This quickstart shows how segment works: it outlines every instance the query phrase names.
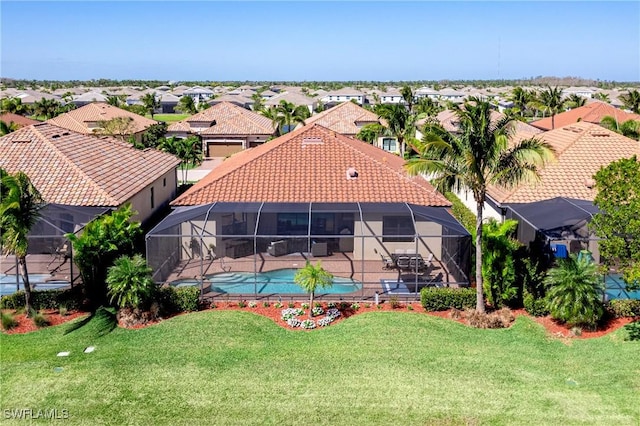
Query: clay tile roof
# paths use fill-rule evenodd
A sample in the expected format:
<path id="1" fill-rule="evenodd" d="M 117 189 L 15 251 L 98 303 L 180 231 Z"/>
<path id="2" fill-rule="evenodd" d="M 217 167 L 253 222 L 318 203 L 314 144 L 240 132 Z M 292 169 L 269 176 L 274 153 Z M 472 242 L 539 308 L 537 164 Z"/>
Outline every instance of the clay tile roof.
<path id="1" fill-rule="evenodd" d="M 450 132 L 457 132 L 459 129 L 459 123 L 457 115 L 454 110 L 444 110 L 437 114 L 436 118 L 440 123 L 444 129 Z M 514 133 L 522 133 L 532 135 L 542 133 L 542 130 L 539 129 L 528 124 L 514 119 L 511 123 L 514 128 Z M 491 111 L 491 121 L 494 123 L 506 116 L 504 114 L 497 111 Z M 424 124 L 425 120 L 421 120 L 417 124 Z"/>
<path id="2" fill-rule="evenodd" d="M 617 119 L 621 123 L 628 120 L 640 120 L 640 115 L 626 112 L 619 109 L 607 103 L 600 101 L 594 101 L 586 105 L 555 115 L 554 122 L 556 129 L 564 126 L 582 121 L 599 124 L 604 116 L 611 116 Z M 552 130 L 552 121 L 551 117 L 547 117 L 530 123 L 531 125 L 544 130 Z"/>
<path id="3" fill-rule="evenodd" d="M 555 149 L 556 161 L 549 164 L 542 169 L 540 182 L 534 184 L 522 185 L 514 189 L 508 190 L 496 187 L 489 187 L 488 194 L 491 198 L 499 203 L 528 203 L 558 197 L 564 197 L 585 200 L 593 200 L 596 194 L 595 190 L 592 186 L 593 175 L 602 167 L 614 161 L 636 155 L 640 158 L 640 144 L 636 141 L 608 130 L 596 124 L 584 122 L 580 122 L 534 136 L 548 143 Z"/>
<path id="4" fill-rule="evenodd" d="M 180 160 L 173 156 L 153 149 L 142 150 L 134 149 L 131 144 L 105 137 L 99 138 L 70 131 L 45 122 L 23 128 L 0 138 L 0 166 L 11 173 L 22 171 L 26 173 L 47 202 L 80 206 L 120 206 L 160 177 L 178 165 Z"/>
<path id="5" fill-rule="evenodd" d="M 88 134 L 93 134 L 92 128 L 89 128 L 88 123 L 102 121 L 106 121 L 118 117 L 129 117 L 133 119 L 135 134 L 143 131 L 150 126 L 158 122 L 146 118 L 139 115 L 110 105 L 106 103 L 97 102 L 88 104 L 60 115 L 49 120 L 46 122 L 56 126 L 65 128 L 79 133 Z"/>
<path id="6" fill-rule="evenodd" d="M 344 102 L 324 111 L 305 120 L 305 125 L 318 124 L 341 134 L 346 135 L 354 136 L 362 129 L 355 123 L 375 123 L 380 122 L 378 115 L 361 107 L 353 102 Z"/>
<path id="7" fill-rule="evenodd" d="M 184 121 L 188 123 L 200 123 L 205 122 L 212 123 L 212 126 L 198 133 L 205 135 L 270 135 L 275 133 L 275 128 L 271 120 L 259 114 L 228 102 L 221 102 L 199 113 L 185 119 Z"/>
<path id="8" fill-rule="evenodd" d="M 449 202 L 421 176 L 409 177 L 403 168 L 404 162 L 401 158 L 353 138 L 342 135 L 319 125 L 315 124 L 306 126 L 261 145 L 234 154 L 171 204 L 176 206 L 199 205 L 218 201 L 241 202 L 404 202 L 428 206 L 450 206 Z M 358 174 L 356 179 L 347 179 L 347 171 L 354 167 Z"/>
<path id="9" fill-rule="evenodd" d="M 171 124 L 167 127 L 167 132 L 189 132 L 190 128 L 189 124 L 185 121 L 178 121 L 180 122 L 175 122 Z"/>
<path id="10" fill-rule="evenodd" d="M 39 121 L 28 118 L 17 114 L 11 113 L 4 113 L 0 115 L 0 120 L 8 124 L 12 122 L 16 124 L 17 126 L 22 127 L 34 124 L 40 123 Z"/>

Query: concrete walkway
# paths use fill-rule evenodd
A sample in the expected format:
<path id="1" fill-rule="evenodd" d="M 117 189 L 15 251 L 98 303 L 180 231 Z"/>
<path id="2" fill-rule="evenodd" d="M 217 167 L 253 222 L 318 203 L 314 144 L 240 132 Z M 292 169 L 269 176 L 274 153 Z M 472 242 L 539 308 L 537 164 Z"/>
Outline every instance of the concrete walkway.
<path id="1" fill-rule="evenodd" d="M 191 182 L 195 182 L 200 180 L 206 176 L 210 171 L 221 164 L 224 159 L 223 157 L 217 157 L 204 160 L 201 165 L 196 168 L 187 171 L 187 181 Z"/>

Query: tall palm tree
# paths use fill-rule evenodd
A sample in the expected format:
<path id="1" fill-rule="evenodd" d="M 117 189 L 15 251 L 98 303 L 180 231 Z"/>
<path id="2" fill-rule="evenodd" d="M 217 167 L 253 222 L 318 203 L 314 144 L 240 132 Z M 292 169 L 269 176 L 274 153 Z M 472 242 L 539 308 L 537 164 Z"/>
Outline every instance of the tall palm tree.
<path id="1" fill-rule="evenodd" d="M 640 91 L 634 89 L 628 91 L 627 94 L 620 95 L 619 99 L 621 100 L 626 108 L 637 114 L 640 113 Z"/>
<path id="2" fill-rule="evenodd" d="M 310 115 L 308 108 L 304 106 L 297 106 L 294 104 L 285 100 L 281 100 L 278 106 L 275 107 L 278 114 L 277 122 L 282 134 L 290 132 L 292 129 L 292 124 L 296 124 L 303 123 Z M 282 131 L 286 128 L 286 131 Z"/>
<path id="3" fill-rule="evenodd" d="M 612 116 L 606 116 L 601 119 L 599 124 L 604 127 L 615 132 L 636 140 L 640 140 L 640 121 L 635 120 L 631 119 L 625 121 L 621 123 Z"/>
<path id="4" fill-rule="evenodd" d="M 586 98 L 574 93 L 574 94 L 569 95 L 565 101 L 565 105 L 571 109 L 580 107 L 585 105 L 586 103 Z"/>
<path id="5" fill-rule="evenodd" d="M 178 104 L 175 108 L 175 110 L 182 112 L 186 114 L 195 114 L 199 111 L 192 97 L 190 96 L 182 96 L 179 101 Z"/>
<path id="6" fill-rule="evenodd" d="M 59 108 L 62 105 L 54 99 L 43 98 L 33 104 L 33 111 L 34 115 L 48 119 L 55 117 Z"/>
<path id="7" fill-rule="evenodd" d="M 416 126 L 415 128 L 416 116 L 409 111 L 405 105 L 397 104 L 382 104 L 377 106 L 375 110 L 379 117 L 385 120 L 390 131 L 396 138 L 399 144 L 401 157 L 404 158 L 405 154 L 405 142 L 409 140 L 413 140 L 415 137 Z"/>
<path id="8" fill-rule="evenodd" d="M 547 88 L 539 93 L 538 98 L 536 102 L 536 106 L 544 112 L 548 112 L 551 116 L 552 122 L 552 129 L 556 128 L 555 127 L 555 115 L 562 111 L 563 104 L 562 95 L 562 90 L 557 87 L 557 86 L 553 88 L 547 84 Z"/>
<path id="9" fill-rule="evenodd" d="M 156 110 L 160 107 L 160 102 L 156 95 L 155 91 L 154 93 L 148 93 L 144 95 L 140 99 L 144 106 L 146 110 L 151 116 L 152 120 Z"/>
<path id="10" fill-rule="evenodd" d="M 112 106 L 119 107 L 123 104 L 123 102 L 120 96 L 116 95 L 110 95 L 108 96 L 107 97 L 107 103 Z"/>
<path id="11" fill-rule="evenodd" d="M 313 318 L 313 303 L 315 291 L 320 288 L 331 287 L 333 283 L 333 275 L 323 268 L 320 261 L 315 265 L 312 265 L 307 259 L 306 266 L 297 272 L 294 277 L 294 282 L 303 288 L 307 292 L 310 294 L 309 313 L 309 317 Z"/>
<path id="12" fill-rule="evenodd" d="M 186 184 L 187 178 L 187 170 L 189 166 L 194 166 L 200 164 L 203 158 L 203 154 L 200 139 L 196 136 L 191 136 L 184 139 L 173 137 L 162 139 L 158 145 L 158 149 L 176 156 L 181 160 L 180 167 L 182 174 L 182 182 Z"/>
<path id="13" fill-rule="evenodd" d="M 0 184 L 0 191 L 2 198 L 0 205 L 0 227 L 2 231 L 0 237 L 3 247 L 10 253 L 15 255 L 18 261 L 19 269 L 24 284 L 25 294 L 25 304 L 28 318 L 32 315 L 33 307 L 31 301 L 31 289 L 26 260 L 28 249 L 28 234 L 40 216 L 40 211 L 44 204 L 43 199 L 26 174 L 22 172 L 18 172 L 13 175 L 3 172 Z"/>
<path id="14" fill-rule="evenodd" d="M 5 98 L 0 101 L 0 113 L 13 113 L 21 115 L 24 115 L 28 113 L 28 109 L 27 105 L 23 104 L 20 98 Z"/>
<path id="15" fill-rule="evenodd" d="M 407 106 L 408 110 L 411 112 L 413 111 L 414 101 L 414 95 L 412 90 L 410 86 L 406 85 L 400 89 L 400 93 L 402 96 L 404 101 Z"/>
<path id="16" fill-rule="evenodd" d="M 550 146 L 534 138 L 515 142 L 511 141 L 513 127 L 509 116 L 492 122 L 490 104 L 472 96 L 462 107 L 456 106 L 455 111 L 459 121 L 459 131 L 455 133 L 446 131 L 439 123 L 426 123 L 424 130 L 424 138 L 415 145 L 419 156 L 406 161 L 405 168 L 409 174 L 414 175 L 424 173 L 430 176 L 435 187 L 441 192 L 458 191 L 462 189 L 471 190 L 476 204 L 476 266 L 477 310 L 483 312 L 485 308 L 484 301 L 482 267 L 482 229 L 483 213 L 487 189 L 491 184 L 509 188 L 525 182 L 539 179 L 539 168 L 547 161 L 553 158 L 553 152 Z"/>

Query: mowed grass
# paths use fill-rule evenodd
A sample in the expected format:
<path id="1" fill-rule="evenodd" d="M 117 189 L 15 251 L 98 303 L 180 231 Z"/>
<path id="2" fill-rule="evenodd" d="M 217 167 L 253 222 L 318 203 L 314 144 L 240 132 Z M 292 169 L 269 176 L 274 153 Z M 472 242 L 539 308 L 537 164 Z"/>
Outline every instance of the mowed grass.
<path id="1" fill-rule="evenodd" d="M 190 116 L 189 114 L 155 114 L 154 113 L 153 120 L 159 121 L 163 121 L 169 123 L 169 124 L 180 121 Z M 146 117 L 150 119 L 151 119 L 151 115 L 147 114 Z"/>
<path id="2" fill-rule="evenodd" d="M 156 425 L 233 424 L 320 425 L 401 424 L 517 424 L 556 425 L 560 424 L 637 425 L 640 421 L 640 342 L 623 342 L 624 329 L 599 339 L 564 341 L 548 336 L 543 328 L 530 319 L 521 316 L 509 330 L 476 330 L 452 321 L 415 313 L 375 312 L 354 316 L 330 327 L 309 332 L 294 331 L 281 328 L 268 319 L 248 312 L 226 311 L 206 311 L 177 317 L 148 328 L 137 330 L 116 329 L 106 334 L 97 319 L 64 336 L 67 324 L 27 335 L 0 335 L 1 375 L 1 409 L 27 408 L 68 410 L 69 418 L 64 424 L 151 424 Z M 71 351 L 69 358 L 56 357 L 59 351 Z M 92 354 L 81 353 L 86 346 L 96 346 Z"/>

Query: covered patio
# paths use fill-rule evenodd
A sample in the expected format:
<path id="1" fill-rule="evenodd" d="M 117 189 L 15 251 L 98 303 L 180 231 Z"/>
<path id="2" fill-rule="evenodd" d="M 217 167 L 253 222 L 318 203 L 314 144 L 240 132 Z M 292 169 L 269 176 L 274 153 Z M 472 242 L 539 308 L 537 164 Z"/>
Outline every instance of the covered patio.
<path id="1" fill-rule="evenodd" d="M 323 267 L 335 276 L 333 288 L 319 290 L 318 298 L 372 300 L 378 295 L 417 299 L 420 289 L 426 286 L 469 286 L 471 236 L 443 207 L 430 207 L 404 203 L 280 203 L 218 202 L 204 205 L 179 207 L 146 235 L 146 257 L 156 283 L 177 286 L 191 285 L 200 287 L 203 298 L 301 298 L 307 295 L 293 283 L 293 274 L 308 262 L 321 261 Z"/>

